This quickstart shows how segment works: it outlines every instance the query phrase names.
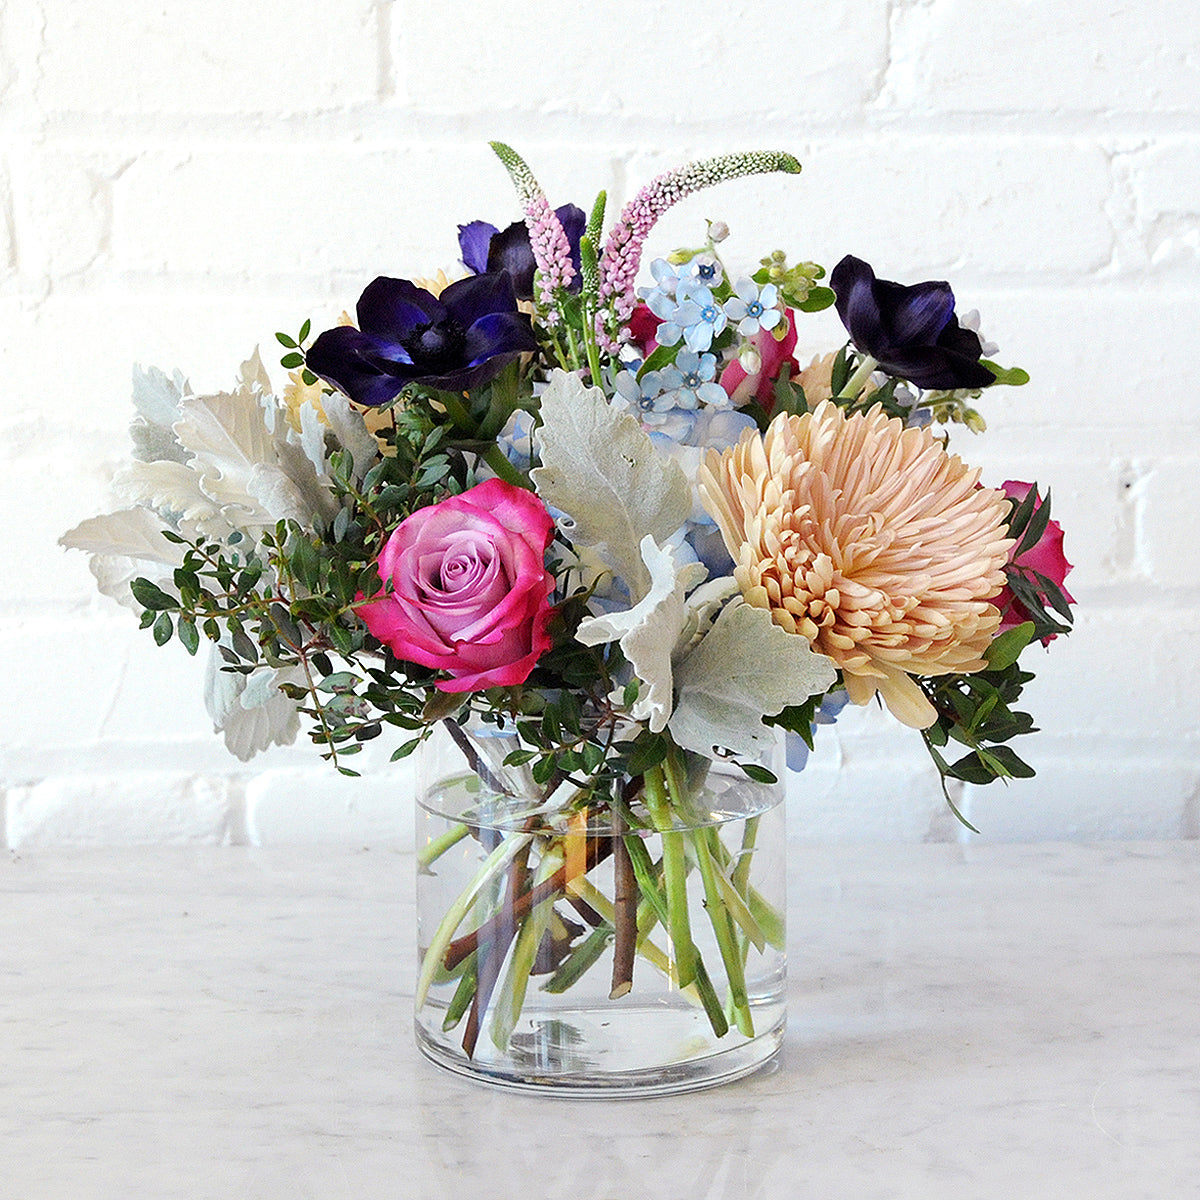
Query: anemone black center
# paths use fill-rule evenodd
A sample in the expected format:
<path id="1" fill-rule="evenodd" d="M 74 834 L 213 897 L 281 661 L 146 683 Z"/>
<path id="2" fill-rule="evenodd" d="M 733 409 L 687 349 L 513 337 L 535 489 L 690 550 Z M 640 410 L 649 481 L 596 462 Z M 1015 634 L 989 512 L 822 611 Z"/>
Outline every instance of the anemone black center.
<path id="1" fill-rule="evenodd" d="M 462 354 L 466 336 L 461 324 L 452 318 L 447 317 L 438 323 L 416 328 L 403 343 L 415 363 L 427 373 L 434 374 L 462 365 Z"/>

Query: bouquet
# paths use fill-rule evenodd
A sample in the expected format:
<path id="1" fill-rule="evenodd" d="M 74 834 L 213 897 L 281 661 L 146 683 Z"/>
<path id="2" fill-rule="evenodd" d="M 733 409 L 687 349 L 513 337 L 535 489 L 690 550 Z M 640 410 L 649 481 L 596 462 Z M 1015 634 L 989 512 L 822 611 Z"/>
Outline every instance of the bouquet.
<path id="1" fill-rule="evenodd" d="M 1001 366 L 946 282 L 892 283 L 850 255 L 830 271 L 774 250 L 747 269 L 720 222 L 709 222 L 698 245 L 642 262 L 657 217 L 691 192 L 741 176 L 801 169 L 788 153 L 734 154 L 691 164 L 653 179 L 606 227 L 606 201 L 553 208 L 522 158 L 497 142 L 523 215 L 504 229 L 479 219 L 458 226 L 462 268 L 453 280 L 376 278 L 334 329 L 277 334 L 289 382 L 277 393 L 256 350 L 231 392 L 197 396 L 180 374 L 135 370 L 134 459 L 113 481 L 125 508 L 81 523 L 63 542 L 88 551 L 101 590 L 136 609 L 157 643 L 212 644 L 205 700 L 231 751 L 241 758 L 295 738 L 302 720 L 322 754 L 347 775 L 364 744 L 387 733 L 403 758 L 440 728 L 460 758 L 459 813 L 419 854 L 431 874 L 455 846 L 476 844 L 470 884 L 451 896 L 425 945 L 417 1002 L 444 987 L 443 1026 L 465 1025 L 463 1052 L 473 1055 L 491 1006 L 495 1045 L 509 1045 L 534 975 L 567 992 L 609 955 L 613 998 L 633 991 L 635 961 L 690 994 L 715 1036 L 755 1036 L 748 957 L 781 938 L 782 916 L 754 886 L 758 810 L 751 804 L 739 844 L 725 845 L 705 815 L 745 785 L 769 788 L 779 776 L 771 751 L 783 735 L 794 767 L 844 704 L 880 703 L 920 735 L 944 781 L 981 783 L 1033 774 L 1009 744 L 1034 724 L 1016 705 L 1030 676 L 1022 654 L 1070 630 L 1062 539 L 1047 493 L 1024 481 L 990 487 L 948 447 L 950 432 L 984 430 L 976 405 L 986 388 L 1026 383 L 1025 372 Z M 846 330 L 845 344 L 803 356 L 805 316 L 834 305 Z M 713 950 L 700 951 L 696 924 L 710 924 Z"/>

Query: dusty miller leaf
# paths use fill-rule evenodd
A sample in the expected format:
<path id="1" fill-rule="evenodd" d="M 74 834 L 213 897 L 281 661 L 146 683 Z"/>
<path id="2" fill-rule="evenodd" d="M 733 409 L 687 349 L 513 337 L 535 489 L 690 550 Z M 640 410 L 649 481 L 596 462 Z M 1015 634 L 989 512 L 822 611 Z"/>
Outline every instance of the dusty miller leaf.
<path id="1" fill-rule="evenodd" d="M 813 652 L 805 638 L 777 627 L 766 610 L 755 608 L 739 600 L 726 606 L 710 630 L 675 670 L 677 701 L 668 728 L 680 746 L 708 756 L 717 746 L 751 758 L 774 740 L 774 734 L 760 720 L 827 690 L 834 682 L 837 674 L 830 660 Z"/>
<path id="2" fill-rule="evenodd" d="M 679 564 L 673 547 L 660 548 L 649 535 L 641 543 L 641 553 L 651 579 L 649 590 L 637 604 L 626 610 L 583 619 L 575 635 L 584 645 L 595 645 L 619 639 L 622 650 L 642 685 L 631 713 L 636 720 L 647 721 L 652 732 L 661 732 L 672 712 L 672 654 L 688 623 L 687 592 L 703 580 L 707 572 L 703 564 L 692 562 Z"/>
<path id="3" fill-rule="evenodd" d="M 134 458 L 147 462 L 165 460 L 184 462 L 186 454 L 174 434 L 172 427 L 179 415 L 179 401 L 189 390 L 186 378 L 177 370 L 171 378 L 158 368 L 143 369 L 135 365 L 132 377 L 132 397 L 137 413 L 130 427 Z"/>
<path id="4" fill-rule="evenodd" d="M 182 563 L 183 551 L 162 536 L 164 525 L 152 512 L 142 508 L 133 508 L 84 520 L 58 540 L 64 547 L 82 550 L 92 555 L 89 564 L 100 592 L 134 611 L 141 611 L 128 587 L 133 578 L 142 575 L 163 586 L 169 586 L 174 569 Z"/>
<path id="5" fill-rule="evenodd" d="M 298 668 L 277 669 L 261 666 L 247 675 L 221 670 L 224 661 L 214 645 L 207 667 L 204 692 L 205 704 L 216 730 L 222 733 L 228 750 L 242 761 L 247 761 L 257 753 L 277 744 L 286 745 L 294 741 L 299 729 L 299 717 L 294 703 L 278 689 L 283 682 L 300 683 L 304 677 Z"/>
<path id="6" fill-rule="evenodd" d="M 539 495 L 547 505 L 566 514 L 574 524 L 568 535 L 577 546 L 594 548 L 627 587 L 634 602 L 643 598 L 651 584 L 641 553 L 641 542 L 646 536 L 663 545 L 687 518 L 692 508 L 691 488 L 681 468 L 657 453 L 650 439 L 633 417 L 610 407 L 601 389 L 586 387 L 576 375 L 556 370 L 540 402 L 543 425 L 537 435 L 542 465 L 530 473 Z"/>

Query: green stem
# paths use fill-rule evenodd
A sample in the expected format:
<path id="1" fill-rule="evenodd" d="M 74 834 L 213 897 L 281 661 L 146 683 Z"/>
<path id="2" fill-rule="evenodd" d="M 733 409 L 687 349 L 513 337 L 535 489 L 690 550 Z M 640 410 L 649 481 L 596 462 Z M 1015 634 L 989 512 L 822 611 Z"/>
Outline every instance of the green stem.
<path id="1" fill-rule="evenodd" d="M 672 961 L 648 935 L 653 926 L 653 921 L 649 921 L 647 930 L 643 931 L 639 921 L 639 935 L 637 949 L 640 955 L 669 979 L 675 979 Z M 575 881 L 572 886 L 611 924 L 615 914 L 610 900 L 584 877 Z M 680 989 L 682 995 L 694 1000 L 700 999 L 695 987 L 689 986 Z"/>
<path id="2" fill-rule="evenodd" d="M 730 990 L 730 999 L 737 1027 L 744 1036 L 754 1037 L 753 1024 L 748 1002 L 742 959 L 729 913 L 716 880 L 716 869 L 712 860 L 711 840 L 716 831 L 710 826 L 692 831 L 692 844 L 705 892 L 705 905 L 719 948 Z"/>
<path id="3" fill-rule="evenodd" d="M 422 871 L 465 837 L 469 833 L 470 827 L 464 823 L 458 823 L 431 841 L 417 853 L 417 862 Z"/>
<path id="4" fill-rule="evenodd" d="M 755 923 L 762 933 L 766 943 L 783 952 L 786 946 L 786 933 L 784 916 L 747 881 L 747 886 L 742 894 Z M 720 855 L 718 862 L 724 868 L 728 867 L 730 856 L 723 844 L 718 841 Z"/>
<path id="5" fill-rule="evenodd" d="M 509 461 L 498 444 L 493 440 L 484 451 L 480 452 L 480 456 L 500 479 L 528 490 L 533 490 L 530 482 Z M 480 431 L 475 428 L 470 413 L 457 394 L 441 390 L 438 394 L 438 400 L 444 407 L 453 424 L 465 438 L 474 438 L 480 436 Z"/>
<path id="6" fill-rule="evenodd" d="M 838 394 L 838 399 L 856 399 L 879 364 L 877 359 L 865 355 L 859 365 Z"/>
<path id="7" fill-rule="evenodd" d="M 741 850 L 737 863 L 732 873 L 731 882 L 743 898 L 747 895 L 747 891 L 752 855 L 756 842 L 761 816 L 757 815 L 747 819 L 744 823 Z"/>
<path id="8" fill-rule="evenodd" d="M 662 860 L 668 915 L 667 927 L 675 952 L 678 985 L 684 987 L 696 980 L 698 953 L 691 934 L 686 885 L 687 862 L 684 835 L 674 828 L 667 788 L 667 777 L 662 764 L 647 770 L 644 776 L 645 783 L 644 794 L 647 808 L 656 830 L 660 833 L 663 851 Z"/>
<path id="9" fill-rule="evenodd" d="M 479 425 L 477 435 L 480 440 L 494 440 L 507 423 L 512 414 L 519 405 L 521 379 L 518 364 L 512 363 L 492 381 L 488 411 Z"/>
<path id="10" fill-rule="evenodd" d="M 491 1040 L 501 1052 L 507 1051 L 510 1038 L 516 1027 L 524 1002 L 537 951 L 548 926 L 553 902 L 552 897 L 534 906 L 522 922 L 492 1019 Z M 563 853 L 548 851 L 539 863 L 534 881 L 535 885 L 550 877 L 563 862 Z"/>
<path id="11" fill-rule="evenodd" d="M 512 834 L 504 838 L 488 856 L 471 882 L 449 908 L 435 932 L 424 955 L 416 987 L 415 1006 L 419 1009 L 425 1002 L 428 992 L 455 931 L 465 918 L 476 898 L 485 885 L 506 868 L 513 858 L 533 841 L 532 834 Z"/>
<path id="12" fill-rule="evenodd" d="M 493 442 L 487 448 L 481 456 L 498 477 L 511 484 L 529 491 L 533 491 L 533 485 L 507 458 L 498 444 Z"/>
<path id="13" fill-rule="evenodd" d="M 575 370 L 582 365 L 581 357 L 578 344 L 571 325 L 563 318 L 563 326 L 565 330 L 570 360 L 570 369 Z"/>

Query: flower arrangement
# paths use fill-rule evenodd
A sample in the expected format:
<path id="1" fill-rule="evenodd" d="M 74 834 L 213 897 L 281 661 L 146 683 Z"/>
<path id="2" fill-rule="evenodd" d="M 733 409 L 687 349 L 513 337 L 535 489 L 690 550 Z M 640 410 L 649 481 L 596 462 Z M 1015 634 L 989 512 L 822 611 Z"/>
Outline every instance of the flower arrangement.
<path id="1" fill-rule="evenodd" d="M 231 751 L 242 758 L 296 737 L 302 717 L 316 746 L 345 774 L 364 744 L 388 732 L 407 756 L 439 725 L 450 732 L 476 782 L 473 811 L 421 852 L 426 869 L 468 833 L 480 840 L 481 872 L 447 908 L 426 949 L 417 1000 L 449 979 L 448 1026 L 468 1015 L 464 1046 L 471 1055 L 505 960 L 510 974 L 493 1040 L 510 1037 L 536 958 L 565 987 L 612 944 L 614 998 L 631 990 L 634 958 L 648 955 L 656 924 L 670 937 L 654 968 L 695 994 L 715 1033 L 754 1031 L 742 977 L 749 952 L 781 918 L 757 901 L 748 877 L 753 837 L 734 853 L 704 832 L 677 832 L 713 765 L 732 765 L 753 783 L 775 781 L 769 754 L 782 730 L 794 766 L 843 704 L 880 702 L 922 737 L 942 778 L 982 783 L 1033 773 L 1009 743 L 1034 725 L 1015 705 L 1030 677 L 1021 653 L 1070 630 L 1067 566 L 1048 494 L 1025 482 L 989 487 L 948 446 L 948 428 L 984 429 L 975 405 L 987 387 L 1026 383 L 1024 371 L 1001 368 L 945 282 L 891 283 L 849 255 L 830 272 L 775 251 L 744 272 L 725 256 L 726 227 L 709 222 L 702 244 L 654 259 L 640 288 L 643 249 L 659 215 L 693 191 L 742 176 L 801 169 L 787 153 L 732 154 L 669 171 L 642 189 L 604 234 L 606 200 L 554 208 L 516 152 L 493 145 L 515 184 L 523 217 L 503 229 L 477 219 L 459 226 L 462 277 L 427 281 L 378 277 L 363 290 L 354 318 L 321 333 L 278 334 L 290 382 L 277 394 L 256 350 L 230 393 L 195 395 L 180 374 L 135 371 L 134 459 L 113 481 L 125 508 L 81 523 L 63 542 L 89 552 L 101 590 L 136 609 L 158 643 L 213 644 L 205 700 Z M 519 793 L 527 803 L 518 833 L 489 846 L 477 835 L 486 798 Z M 804 317 L 835 305 L 848 341 L 802 366 Z M 705 966 L 689 930 L 688 892 L 700 888 L 722 962 Z M 597 936 L 556 918 L 555 904 L 588 884 Z M 575 854 L 569 841 L 600 812 L 613 822 L 608 848 Z M 609 856 L 623 884 L 601 897 L 588 874 Z M 719 999 L 713 980 L 723 970 L 729 996 Z"/>

